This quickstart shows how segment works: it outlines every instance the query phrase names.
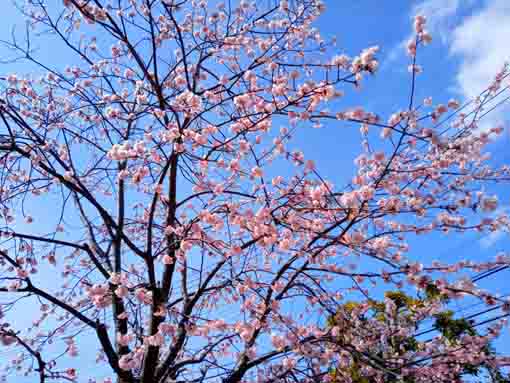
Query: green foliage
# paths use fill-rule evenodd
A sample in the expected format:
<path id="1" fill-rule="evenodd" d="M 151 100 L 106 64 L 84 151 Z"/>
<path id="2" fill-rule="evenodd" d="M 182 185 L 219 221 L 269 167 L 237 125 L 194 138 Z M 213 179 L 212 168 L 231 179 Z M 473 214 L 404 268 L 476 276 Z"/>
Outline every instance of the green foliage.
<path id="1" fill-rule="evenodd" d="M 385 293 L 385 297 L 392 300 L 395 304 L 397 307 L 397 309 L 404 308 L 409 308 L 415 304 L 415 301 L 410 297 L 404 294 L 403 292 L 399 291 L 395 291 L 391 292 L 387 292 Z"/>
<path id="2" fill-rule="evenodd" d="M 466 334 L 472 336 L 476 335 L 476 331 L 473 329 L 472 325 L 468 320 L 464 319 L 453 319 L 454 313 L 449 310 L 435 315 L 435 326 L 446 338 L 452 342 L 454 342 L 459 339 L 460 336 Z"/>
<path id="3" fill-rule="evenodd" d="M 426 286 L 425 290 L 426 300 L 430 300 L 439 299 L 444 302 L 447 302 L 449 299 L 446 295 L 442 294 L 435 284 L 431 283 L 430 283 Z"/>
<path id="4" fill-rule="evenodd" d="M 400 291 L 385 292 L 385 298 L 392 300 L 397 309 L 397 314 L 400 319 L 413 321 L 415 311 L 430 302 L 438 300 L 442 302 L 448 302 L 447 296 L 443 295 L 435 285 L 429 284 L 425 290 L 425 298 L 413 298 Z M 463 335 L 478 336 L 471 322 L 463 318 L 455 319 L 453 311 L 447 310 L 434 315 L 434 326 L 450 343 L 455 344 Z M 387 342 L 391 348 L 391 354 L 400 355 L 410 351 L 419 351 L 421 342 L 413 336 L 406 337 L 395 336 Z M 489 373 L 492 383 L 506 383 L 510 381 L 498 370 L 485 365 L 479 366 L 464 364 L 459 378 L 463 375 L 478 376 L 482 368 Z M 382 322 L 387 321 L 386 306 L 385 302 L 372 300 L 370 304 L 370 310 L 361 319 L 366 320 L 370 317 Z M 353 355 L 353 361 L 349 367 L 348 374 L 353 383 L 373 383 L 372 379 L 362 375 L 362 371 L 359 359 Z M 361 304 L 357 302 L 349 301 L 342 306 L 342 312 L 350 314 Z M 329 328 L 339 323 L 337 316 L 331 316 L 327 322 Z M 414 379 L 407 378 L 397 383 L 414 383 Z M 397 382 L 392 376 L 388 376 L 384 382 Z M 495 354 L 488 345 L 484 353 Z M 337 370 L 333 368 L 332 373 L 333 377 L 338 376 Z M 344 342 L 344 337 L 338 337 L 339 344 Z M 375 356 L 382 357 L 380 352 Z M 417 328 L 419 323 L 415 323 Z"/>

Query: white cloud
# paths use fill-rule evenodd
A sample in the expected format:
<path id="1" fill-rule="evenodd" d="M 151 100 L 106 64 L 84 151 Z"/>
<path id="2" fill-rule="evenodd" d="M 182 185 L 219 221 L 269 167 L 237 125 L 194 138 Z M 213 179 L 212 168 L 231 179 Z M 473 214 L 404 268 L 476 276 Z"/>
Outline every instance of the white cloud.
<path id="1" fill-rule="evenodd" d="M 442 42 L 446 43 L 448 39 L 448 31 L 452 29 L 455 21 L 455 17 L 460 9 L 460 0 L 426 0 L 415 5 L 411 11 L 412 16 L 420 14 L 426 16 L 427 20 L 427 28 L 435 35 L 441 37 Z M 471 1 L 464 0 L 464 6 Z"/>
<path id="2" fill-rule="evenodd" d="M 433 35 L 435 41 L 439 36 L 439 40 L 444 44 L 446 44 L 448 39 L 448 31 L 451 31 L 455 24 L 454 19 L 460 7 L 460 0 L 424 0 L 412 6 L 410 14 L 410 21 L 417 15 L 424 15 L 427 19 L 427 28 Z M 399 59 L 406 50 L 408 41 L 415 38 L 414 33 L 411 33 L 395 47 L 391 49 L 386 59 L 386 64 L 392 63 L 396 60 Z M 472 0 L 464 0 L 466 5 Z"/>
<path id="3" fill-rule="evenodd" d="M 473 0 L 423 0 L 415 5 L 412 10 L 412 15 L 421 14 L 427 16 L 427 27 L 434 37 L 439 37 L 439 41 L 447 46 L 452 57 L 460 60 L 454 83 L 450 85 L 454 92 L 458 94 L 461 99 L 468 100 L 478 95 L 488 87 L 497 72 L 502 69 L 505 62 L 510 61 L 510 0 L 489 0 L 485 1 Z M 510 109 L 499 107 L 485 119 L 485 124 L 502 123 Z M 492 106 L 510 94 L 507 92 L 493 102 Z M 395 54 L 391 52 L 390 59 Z"/>
<path id="4" fill-rule="evenodd" d="M 480 246 L 484 249 L 488 249 L 492 247 L 498 242 L 504 238 L 507 234 L 503 231 L 496 231 L 492 232 L 486 236 L 480 239 Z"/>
<path id="5" fill-rule="evenodd" d="M 451 53 L 461 58 L 460 68 L 456 78 L 459 91 L 467 97 L 473 97 L 483 90 L 494 77 L 495 73 L 501 69 L 504 62 L 510 60 L 510 51 L 508 42 L 510 38 L 510 2 L 506 0 L 491 0 L 487 6 L 471 16 L 464 18 L 461 24 L 454 29 L 451 35 L 451 40 L 449 44 Z"/>
<path id="6" fill-rule="evenodd" d="M 509 233 L 508 228 L 505 228 L 491 232 L 480 239 L 479 243 L 481 248 L 488 249 L 492 247 L 502 240 L 509 237 Z M 495 211 L 492 215 L 492 219 L 502 215 L 507 214 L 510 210 L 510 206 L 502 206 Z"/>

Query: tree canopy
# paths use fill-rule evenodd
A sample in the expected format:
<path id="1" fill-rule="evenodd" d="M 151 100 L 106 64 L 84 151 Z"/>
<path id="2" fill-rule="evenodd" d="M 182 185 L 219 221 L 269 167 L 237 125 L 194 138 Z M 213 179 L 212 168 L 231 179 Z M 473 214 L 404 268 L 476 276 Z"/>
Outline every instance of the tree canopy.
<path id="1" fill-rule="evenodd" d="M 407 49 L 409 64 L 408 84 L 399 86 L 406 99 L 398 109 L 377 113 L 348 100 L 352 92 L 363 96 L 363 88 L 379 70 L 377 45 L 346 54 L 333 37 L 321 36 L 318 21 L 327 8 L 320 0 L 239 1 L 191 0 L 19 0 L 19 11 L 27 20 L 26 35 L 3 42 L 12 54 L 9 73 L 0 76 L 0 326 L 2 375 L 9 380 L 20 374 L 41 382 L 198 383 L 343 382 L 448 382 L 461 379 L 471 366 L 504 369 L 510 357 L 488 351 L 488 344 L 501 333 L 509 311 L 508 300 L 465 276 L 475 273 L 492 273 L 509 268 L 510 256 L 500 252 L 492 258 L 436 260 L 434 252 L 418 255 L 412 241 L 427 241 L 440 234 L 456 237 L 509 230 L 509 221 L 494 185 L 505 185 L 510 179 L 510 167 L 492 162 L 487 149 L 503 133 L 503 126 L 481 126 L 495 99 L 508 89 L 508 69 L 505 65 L 476 100 L 423 99 L 416 93 L 421 69 L 418 53 L 433 41 L 424 15 L 415 16 Z M 469 297 L 502 314 L 478 332 L 444 311 L 438 299 L 417 299 L 395 292 L 380 301 L 380 291 L 409 291 L 423 294 L 428 290 L 454 301 Z M 318 165 L 321 146 L 305 153 L 293 145 L 298 138 L 306 140 L 313 129 L 344 129 L 338 144 L 338 168 L 349 174 L 343 181 L 328 179 Z M 416 324 L 433 316 L 442 335 L 424 343 L 416 336 Z M 67 55 L 43 60 L 35 46 L 42 39 Z M 358 152 L 348 153 L 342 137 L 353 130 L 360 144 Z M 334 325 L 328 328 L 324 318 L 334 315 Z"/>

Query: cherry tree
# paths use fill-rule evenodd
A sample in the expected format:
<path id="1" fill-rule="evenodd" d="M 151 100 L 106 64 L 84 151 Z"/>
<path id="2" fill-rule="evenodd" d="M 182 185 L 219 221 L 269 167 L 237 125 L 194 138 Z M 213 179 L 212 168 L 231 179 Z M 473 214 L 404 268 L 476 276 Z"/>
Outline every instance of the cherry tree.
<path id="1" fill-rule="evenodd" d="M 4 375 L 23 373 L 41 381 L 148 382 L 350 382 L 349 366 L 355 365 L 375 382 L 394 381 L 446 382 L 459 375 L 449 367 L 453 357 L 459 363 L 505 367 L 510 358 L 479 352 L 502 331 L 506 317 L 492 323 L 486 334 L 466 335 L 454 344 L 440 335 L 426 346 L 405 353 L 376 355 L 368 351 L 398 332 L 411 336 L 416 329 L 404 320 L 378 321 L 376 338 L 359 318 L 369 309 L 374 285 L 387 289 L 436 290 L 451 300 L 473 297 L 490 307 L 500 305 L 508 312 L 508 302 L 465 277 L 466 273 L 505 269 L 510 262 L 507 254 L 495 254 L 494 259 L 444 263 L 413 255 L 412 239 L 442 233 L 453 236 L 508 230 L 509 218 L 498 209 L 498 196 L 485 192 L 491 184 L 510 180 L 510 168 L 494 166 L 485 148 L 504 131 L 500 126 L 479 127 L 492 102 L 509 88 L 505 66 L 475 101 L 442 100 L 441 104 L 416 99 L 416 79 L 421 70 L 417 52 L 432 41 L 423 16 L 417 16 L 409 45 L 409 97 L 404 106 L 381 116 L 362 108 L 347 108 L 339 101 L 378 71 L 377 46 L 347 55 L 341 54 L 334 41 L 321 36 L 316 20 L 327 8 L 318 0 L 241 1 L 171 0 L 65 0 L 56 3 L 26 0 L 18 6 L 28 21 L 26 40 L 9 42 L 10 50 L 33 69 L 29 74 L 7 73 L 0 82 L 0 201 L 1 205 L 0 292 L 0 338 L 3 348 Z M 293 140 L 311 129 L 339 125 L 360 130 L 361 149 L 351 155 L 356 164 L 342 186 L 327 179 L 316 165 L 318 154 L 292 149 Z M 70 62 L 42 62 L 33 49 L 36 37 L 55 40 L 75 58 Z M 417 319 L 443 311 L 438 300 L 427 300 L 416 312 Z M 97 353 L 97 367 L 82 364 L 83 355 Z M 355 310 L 344 308 L 351 295 L 362 296 Z M 344 325 L 328 326 L 319 319 L 331 314 Z M 387 317 L 396 316 L 395 303 L 386 299 Z M 29 328 L 18 325 L 28 309 L 32 316 Z M 41 205 L 51 208 L 52 216 L 41 213 Z M 99 375 L 103 367 L 110 377 Z"/>

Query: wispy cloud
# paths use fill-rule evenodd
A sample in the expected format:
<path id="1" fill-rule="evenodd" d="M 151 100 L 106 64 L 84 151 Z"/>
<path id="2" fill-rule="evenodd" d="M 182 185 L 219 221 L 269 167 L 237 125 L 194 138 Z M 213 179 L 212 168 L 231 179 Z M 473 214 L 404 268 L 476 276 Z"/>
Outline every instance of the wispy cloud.
<path id="1" fill-rule="evenodd" d="M 439 36 L 444 44 L 448 42 L 449 31 L 455 27 L 455 23 L 458 21 L 456 17 L 457 16 L 461 6 L 461 0 L 427 0 L 417 3 L 413 7 L 411 12 L 412 16 L 420 14 L 427 17 L 427 27 L 435 36 Z M 469 0 L 464 0 L 463 5 L 466 6 L 472 2 Z"/>
<path id="2" fill-rule="evenodd" d="M 448 31 L 453 29 L 455 25 L 454 19 L 460 8 L 460 0 L 425 0 L 415 4 L 411 9 L 410 15 L 410 19 L 418 14 L 426 16 L 427 20 L 427 29 L 433 34 L 435 38 L 439 36 L 442 43 L 447 45 L 448 39 Z M 407 43 L 410 40 L 414 38 L 414 34 L 410 33 L 405 40 L 402 41 L 389 52 L 387 59 L 388 62 L 392 62 L 405 55 Z"/>
<path id="3" fill-rule="evenodd" d="M 480 247 L 484 249 L 488 249 L 493 247 L 498 242 L 504 238 L 504 237 L 509 234 L 502 231 L 494 231 L 489 234 L 481 239 L 480 240 Z"/>
<path id="4" fill-rule="evenodd" d="M 507 229 L 502 229 L 491 232 L 480 239 L 479 243 L 481 248 L 486 249 L 492 248 L 495 245 L 502 240 L 509 237 L 510 234 Z M 506 214 L 510 211 L 510 206 L 502 206 L 496 210 L 492 216 L 494 218 L 501 215 Z"/>
<path id="5" fill-rule="evenodd" d="M 476 96 L 487 87 L 494 78 L 495 74 L 502 68 L 504 63 L 510 60 L 510 46 L 508 42 L 510 38 L 510 0 L 477 1 L 471 0 L 424 0 L 417 3 L 412 9 L 412 15 L 421 14 L 427 16 L 427 27 L 439 42 L 447 46 L 450 54 L 459 61 L 458 69 L 450 88 L 464 100 L 469 100 Z M 500 108 L 490 114 L 490 124 L 503 122 L 508 108 Z M 404 54 L 405 42 L 391 52 L 389 60 L 394 59 L 397 52 Z M 502 97 L 493 103 L 500 101 Z"/>
<path id="6" fill-rule="evenodd" d="M 487 6 L 476 13 L 463 19 L 462 23 L 452 31 L 449 45 L 451 54 L 460 57 L 461 63 L 456 78 L 459 91 L 467 97 L 474 97 L 484 88 L 502 66 L 504 62 L 510 60 L 510 47 L 508 43 L 510 36 L 510 2 L 506 0 L 494 0 L 489 2 Z"/>

